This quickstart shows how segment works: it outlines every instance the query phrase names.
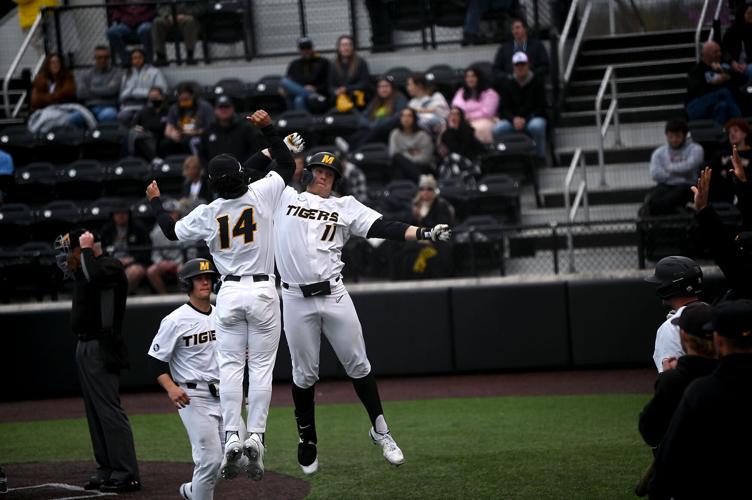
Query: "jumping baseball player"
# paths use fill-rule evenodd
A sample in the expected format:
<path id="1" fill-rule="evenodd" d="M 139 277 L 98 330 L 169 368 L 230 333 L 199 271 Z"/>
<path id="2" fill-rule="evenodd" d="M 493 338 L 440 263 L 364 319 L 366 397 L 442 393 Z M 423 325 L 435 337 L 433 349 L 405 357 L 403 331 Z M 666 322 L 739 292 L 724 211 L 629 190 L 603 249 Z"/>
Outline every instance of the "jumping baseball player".
<path id="1" fill-rule="evenodd" d="M 186 262 L 177 275 L 182 290 L 188 294 L 189 301 L 173 311 L 163 319 L 148 352 L 152 371 L 157 381 L 165 390 L 169 398 L 177 408 L 191 442 L 193 460 L 195 464 L 192 481 L 181 485 L 179 492 L 185 500 L 212 500 L 222 458 L 223 429 L 219 396 L 219 369 L 215 355 L 215 317 L 210 298 L 217 271 L 209 260 L 198 258 Z"/>
<path id="2" fill-rule="evenodd" d="M 351 196 L 337 197 L 332 194 L 343 177 L 339 160 L 331 153 L 321 152 L 308 159 L 304 171 L 306 191 L 299 193 L 291 187 L 285 188 L 274 216 L 276 234 L 275 257 L 282 280 L 282 291 L 285 332 L 291 353 L 294 382 L 292 388 L 299 437 L 298 462 L 305 474 L 313 474 L 318 468 L 314 402 L 315 386 L 318 376 L 321 334 L 325 335 L 352 381 L 356 392 L 368 412 L 372 425 L 369 434 L 373 442 L 381 446 L 385 460 L 394 465 L 401 465 L 405 458 L 391 435 L 384 416 L 376 382 L 367 357 L 360 323 L 352 301 L 343 283 L 341 274 L 344 264 L 341 259 L 342 248 L 351 235 L 396 240 L 419 240 L 446 241 L 452 234 L 447 225 L 439 224 L 432 228 L 416 227 L 400 222 L 382 220 L 381 214 L 365 206 Z"/>
<path id="3" fill-rule="evenodd" d="M 295 169 L 294 161 L 283 139 L 278 136 L 267 113 L 260 109 L 248 118 L 267 138 L 277 166 L 263 178 L 250 184 L 240 163 L 230 155 L 219 155 L 209 162 L 209 184 L 220 197 L 209 204 L 199 206 L 177 223 L 162 209 L 157 182 L 150 183 L 146 193 L 161 228 L 169 239 L 185 241 L 205 240 L 222 279 L 222 285 L 217 297 L 216 316 L 217 352 L 220 374 L 222 416 L 225 428 L 225 445 L 221 471 L 222 477 L 233 478 L 243 467 L 253 481 L 263 478 L 264 435 L 271 396 L 273 371 L 280 334 L 279 300 L 274 281 L 274 255 L 272 223 L 273 212 Z M 249 438 L 241 442 L 243 392 L 242 387 L 246 353 L 249 376 L 247 429 Z"/>

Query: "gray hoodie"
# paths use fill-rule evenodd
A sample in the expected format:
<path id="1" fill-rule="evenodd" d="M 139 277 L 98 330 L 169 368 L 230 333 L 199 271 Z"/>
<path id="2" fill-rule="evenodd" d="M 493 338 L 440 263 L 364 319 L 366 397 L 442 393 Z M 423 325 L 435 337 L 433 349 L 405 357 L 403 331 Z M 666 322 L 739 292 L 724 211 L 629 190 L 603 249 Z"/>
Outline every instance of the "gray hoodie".
<path id="1" fill-rule="evenodd" d="M 697 182 L 699 171 L 704 159 L 704 152 L 702 146 L 693 142 L 691 137 L 687 137 L 681 148 L 675 149 L 666 144 L 657 148 L 652 154 L 650 162 L 650 174 L 655 182 L 672 186 L 693 185 Z"/>
<path id="2" fill-rule="evenodd" d="M 165 93 L 167 90 L 167 84 L 163 75 L 159 69 L 148 64 L 146 64 L 139 70 L 132 68 L 123 74 L 120 92 L 120 99 L 121 105 L 125 106 L 137 104 L 144 104 L 148 97 L 149 90 L 153 87 L 160 87 Z"/>
<path id="3" fill-rule="evenodd" d="M 121 70 L 110 67 L 103 71 L 97 70 L 95 68 L 85 72 L 77 83 L 78 100 L 83 101 L 87 107 L 102 106 L 106 106 L 117 107 L 122 76 Z"/>

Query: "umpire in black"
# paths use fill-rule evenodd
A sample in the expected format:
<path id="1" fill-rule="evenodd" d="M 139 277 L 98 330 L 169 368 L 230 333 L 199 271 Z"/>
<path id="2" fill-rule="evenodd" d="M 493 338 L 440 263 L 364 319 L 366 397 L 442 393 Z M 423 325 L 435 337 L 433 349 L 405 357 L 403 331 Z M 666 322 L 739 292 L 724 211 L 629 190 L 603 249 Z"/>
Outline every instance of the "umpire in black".
<path id="1" fill-rule="evenodd" d="M 116 259 L 102 254 L 101 246 L 92 233 L 83 229 L 77 229 L 57 238 L 55 246 L 58 251 L 57 262 L 67 277 L 74 280 L 71 321 L 72 332 L 77 335 L 76 360 L 89 429 L 97 467 L 96 472 L 85 485 L 86 489 L 107 492 L 137 491 L 141 488 L 131 427 L 119 397 L 119 372 L 127 366 L 127 357 L 121 331 L 125 308 L 128 284 L 122 263 Z"/>

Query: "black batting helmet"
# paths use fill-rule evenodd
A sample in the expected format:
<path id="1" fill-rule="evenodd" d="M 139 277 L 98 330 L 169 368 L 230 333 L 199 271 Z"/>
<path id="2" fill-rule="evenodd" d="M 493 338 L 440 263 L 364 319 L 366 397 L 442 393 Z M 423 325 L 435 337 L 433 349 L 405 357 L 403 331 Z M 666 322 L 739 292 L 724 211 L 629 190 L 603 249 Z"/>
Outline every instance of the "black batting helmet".
<path id="1" fill-rule="evenodd" d="M 305 187 L 313 180 L 312 172 L 315 167 L 322 167 L 330 169 L 334 173 L 335 177 L 332 187 L 334 191 L 337 191 L 341 183 L 343 176 L 342 168 L 340 160 L 332 153 L 328 152 L 319 152 L 307 157 L 305 164 L 305 168 L 301 179 L 301 183 Z"/>
<path id="2" fill-rule="evenodd" d="M 234 156 L 227 154 L 220 154 L 211 159 L 208 166 L 209 178 L 209 182 L 212 190 L 216 192 L 221 198 L 230 199 L 239 197 L 247 191 L 247 181 L 241 164 Z"/>
<path id="3" fill-rule="evenodd" d="M 653 276 L 646 278 L 645 281 L 658 285 L 656 292 L 661 299 L 668 299 L 678 297 L 690 297 L 699 295 L 702 291 L 702 286 L 703 274 L 699 265 L 693 260 L 687 257 L 681 256 L 671 256 L 661 259 L 657 264 Z"/>
<path id="4" fill-rule="evenodd" d="M 213 263 L 207 259 L 201 258 L 195 258 L 186 262 L 180 270 L 178 274 L 178 280 L 182 291 L 189 294 L 193 288 L 193 278 L 201 275 L 208 274 L 212 275 L 212 280 L 215 281 L 218 275 L 218 273 Z"/>

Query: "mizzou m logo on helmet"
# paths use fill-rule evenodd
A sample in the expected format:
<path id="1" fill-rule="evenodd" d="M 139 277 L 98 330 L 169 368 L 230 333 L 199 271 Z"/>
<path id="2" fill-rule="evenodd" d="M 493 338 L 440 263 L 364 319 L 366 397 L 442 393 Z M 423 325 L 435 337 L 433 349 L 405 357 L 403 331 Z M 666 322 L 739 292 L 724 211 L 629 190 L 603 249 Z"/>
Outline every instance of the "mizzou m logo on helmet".
<path id="1" fill-rule="evenodd" d="M 326 154 L 328 155 L 324 155 L 321 161 L 323 163 L 330 165 L 334 162 L 335 158 L 334 156 L 330 155 Z"/>
<path id="2" fill-rule="evenodd" d="M 210 269 L 210 265 L 209 261 L 201 261 L 199 264 L 199 270 L 202 271 L 206 271 Z"/>

